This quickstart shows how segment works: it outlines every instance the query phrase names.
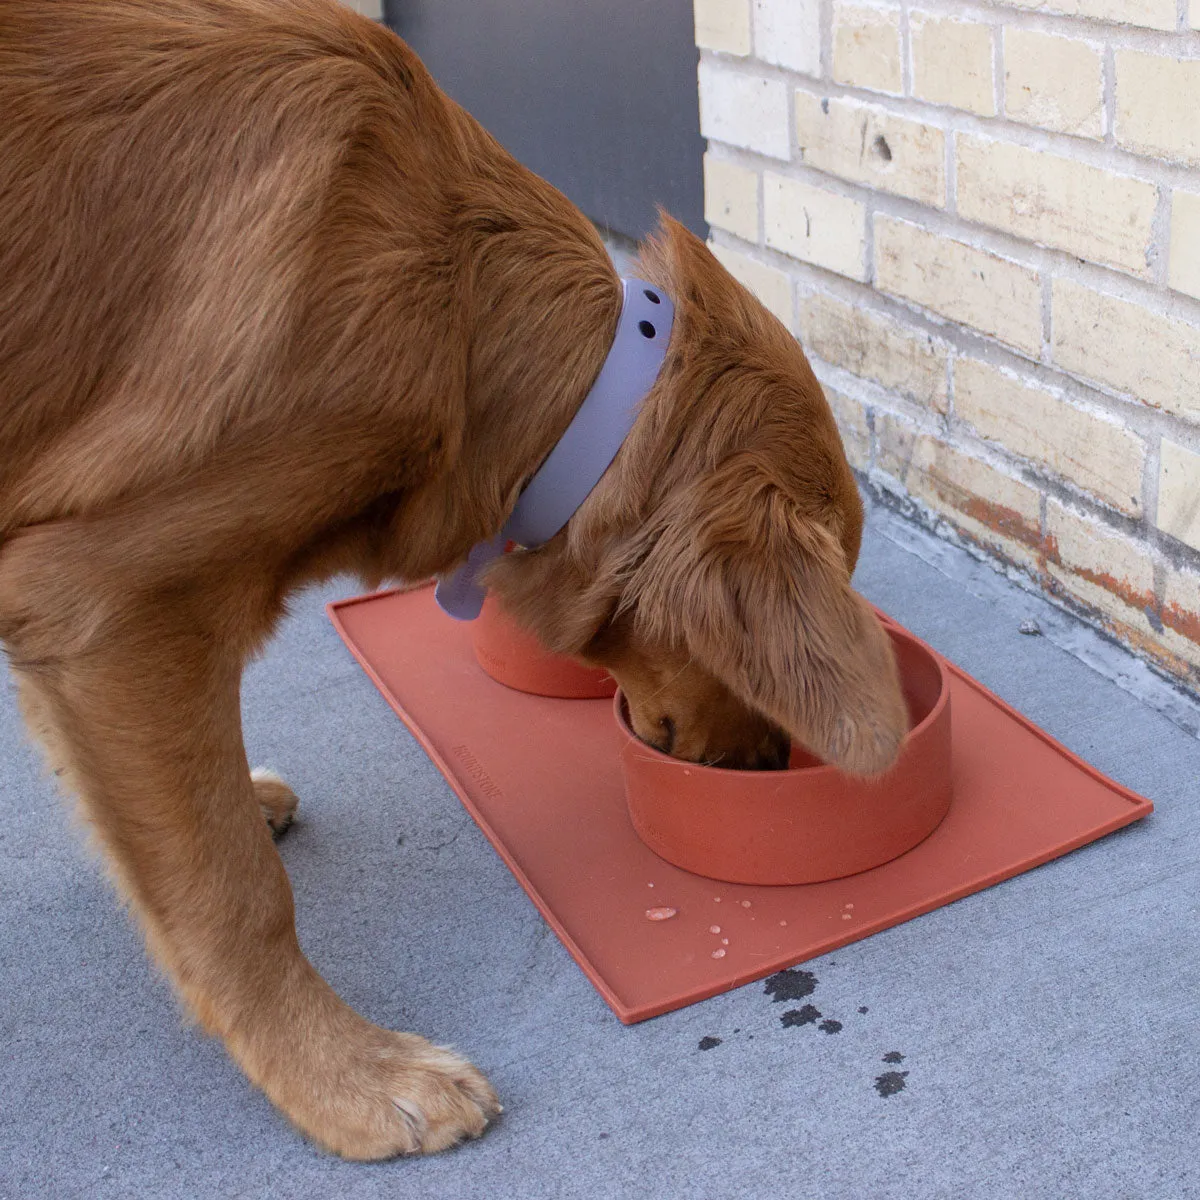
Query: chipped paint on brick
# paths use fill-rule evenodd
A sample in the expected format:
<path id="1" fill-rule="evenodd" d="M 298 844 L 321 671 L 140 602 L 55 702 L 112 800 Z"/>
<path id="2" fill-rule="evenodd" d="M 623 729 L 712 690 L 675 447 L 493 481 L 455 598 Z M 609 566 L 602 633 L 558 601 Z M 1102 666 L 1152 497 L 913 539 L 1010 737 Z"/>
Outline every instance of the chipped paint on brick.
<path id="1" fill-rule="evenodd" d="M 1200 645 L 1200 614 L 1183 608 L 1178 605 L 1173 603 L 1163 606 L 1161 614 L 1162 623 L 1191 641 Z"/>
<path id="2" fill-rule="evenodd" d="M 1152 612 L 1157 618 L 1158 610 L 1158 601 L 1152 592 L 1145 592 L 1134 589 L 1127 581 L 1116 578 L 1104 572 L 1094 572 L 1085 568 L 1072 566 L 1064 568 L 1073 575 L 1110 593 L 1132 608 L 1148 615 Z"/>
<path id="3" fill-rule="evenodd" d="M 1200 680 L 1200 669 L 1166 648 L 1162 643 L 1149 635 L 1122 625 L 1116 628 L 1110 628 L 1114 623 L 1106 622 L 1106 626 L 1110 626 L 1109 631 L 1136 654 L 1148 660 L 1154 665 L 1171 677 L 1189 683 L 1194 687 Z"/>
<path id="4" fill-rule="evenodd" d="M 1002 535 L 1036 550 L 1040 549 L 1041 541 L 1040 531 L 1030 525 L 1021 514 L 1002 505 L 973 496 L 968 496 L 955 505 L 968 517 Z"/>
<path id="5" fill-rule="evenodd" d="M 1048 533 L 1043 542 L 1045 560 L 1056 565 L 1067 575 L 1076 577 L 1108 592 L 1130 607 L 1143 613 L 1152 623 L 1159 618 L 1159 603 L 1153 592 L 1137 590 L 1125 580 L 1119 579 L 1107 573 L 1094 571 L 1076 564 L 1063 561 L 1056 538 Z"/>

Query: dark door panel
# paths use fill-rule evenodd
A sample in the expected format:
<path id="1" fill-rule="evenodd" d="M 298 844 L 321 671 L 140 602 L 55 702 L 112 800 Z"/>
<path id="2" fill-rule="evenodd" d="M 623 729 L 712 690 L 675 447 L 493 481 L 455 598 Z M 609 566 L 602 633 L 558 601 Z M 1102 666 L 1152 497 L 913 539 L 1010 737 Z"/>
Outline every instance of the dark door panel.
<path id="1" fill-rule="evenodd" d="M 702 141 L 699 129 L 692 0 L 388 0 L 384 8 L 389 24 L 415 48 L 444 90 L 471 112 L 517 158 L 565 192 L 593 221 L 634 239 L 653 228 L 659 202 L 703 237 Z"/>

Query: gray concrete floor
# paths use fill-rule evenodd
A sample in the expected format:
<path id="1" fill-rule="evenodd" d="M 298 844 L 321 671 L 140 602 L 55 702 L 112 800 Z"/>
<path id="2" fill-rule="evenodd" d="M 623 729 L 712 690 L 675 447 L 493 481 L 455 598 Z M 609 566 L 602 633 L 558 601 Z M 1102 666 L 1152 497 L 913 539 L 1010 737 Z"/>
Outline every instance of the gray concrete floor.
<path id="1" fill-rule="evenodd" d="M 443 782 L 331 631 L 321 603 L 353 585 L 305 596 L 245 686 L 245 723 L 252 760 L 279 768 L 302 796 L 302 819 L 280 846 L 294 882 L 303 945 L 340 993 L 374 1020 L 454 1044 L 491 1075 L 507 1110 L 482 1140 L 438 1158 L 373 1165 L 342 1164 L 307 1145 L 236 1072 L 219 1045 L 186 1026 L 167 988 L 149 972 L 137 936 L 19 730 L 10 678 L 0 681 L 0 1200 L 155 1197 L 639 1198 L 811 1197 L 823 1200 L 1200 1197 L 1196 1104 L 1200 1091 L 1200 740 L 1145 702 L 1157 696 L 1177 716 L 1195 708 L 1147 679 L 1134 663 L 1045 604 L 885 512 L 873 512 L 857 582 L 863 592 L 1085 758 L 1157 803 L 1151 818 L 1054 863 L 808 964 L 816 985 L 805 1001 L 842 1025 L 838 1033 L 780 1022 L 783 1009 L 759 983 L 632 1028 L 620 1025 L 563 950 Z M 904 1089 L 883 1097 L 875 1083 L 886 1071 L 903 1072 Z M 1022 637 L 1017 626 L 1032 616 L 1053 636 Z M 1126 688 L 1079 661 L 1082 651 Z"/>

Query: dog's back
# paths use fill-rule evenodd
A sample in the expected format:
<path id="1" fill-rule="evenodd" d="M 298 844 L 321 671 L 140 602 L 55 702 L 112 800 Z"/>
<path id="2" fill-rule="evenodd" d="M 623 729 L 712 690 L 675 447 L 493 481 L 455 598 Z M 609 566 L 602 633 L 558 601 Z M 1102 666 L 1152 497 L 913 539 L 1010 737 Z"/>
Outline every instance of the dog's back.
<path id="1" fill-rule="evenodd" d="M 422 199 L 433 191 L 430 140 L 446 124 L 446 106 L 415 59 L 395 38 L 323 0 L 0 0 L 0 365 L 0 538 L 17 526 L 88 512 L 198 465 L 268 395 L 278 424 L 281 403 L 302 404 L 298 343 L 313 357 L 324 351 L 313 297 L 345 317 L 372 289 L 367 260 L 402 253 L 405 229 L 426 247 Z M 403 208 L 405 221 L 377 221 L 379 242 L 370 246 L 372 204 Z M 440 119 L 409 140 L 423 105 L 438 107 Z M 366 236 L 351 239 L 322 236 L 355 221 Z M 340 278 L 355 289 L 356 299 L 336 296 Z M 323 378 L 327 393 L 337 392 L 337 378 Z M 338 185 L 349 172 L 355 187 Z"/>

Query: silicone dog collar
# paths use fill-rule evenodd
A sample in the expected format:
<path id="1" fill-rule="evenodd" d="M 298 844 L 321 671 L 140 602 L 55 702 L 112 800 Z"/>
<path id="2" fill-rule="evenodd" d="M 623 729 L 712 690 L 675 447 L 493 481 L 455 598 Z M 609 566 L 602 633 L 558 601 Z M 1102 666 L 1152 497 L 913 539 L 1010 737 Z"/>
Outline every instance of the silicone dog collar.
<path id="1" fill-rule="evenodd" d="M 622 309 L 614 340 L 599 375 L 565 433 L 521 493 L 511 514 L 498 534 L 473 546 L 464 565 L 437 582 L 436 603 L 452 618 L 471 621 L 480 614 L 485 593 L 477 578 L 481 571 L 502 554 L 509 540 L 529 549 L 541 546 L 555 536 L 569 521 L 605 473 L 632 428 L 644 400 L 658 376 L 673 327 L 674 307 L 663 290 L 640 279 L 624 278 Z"/>

